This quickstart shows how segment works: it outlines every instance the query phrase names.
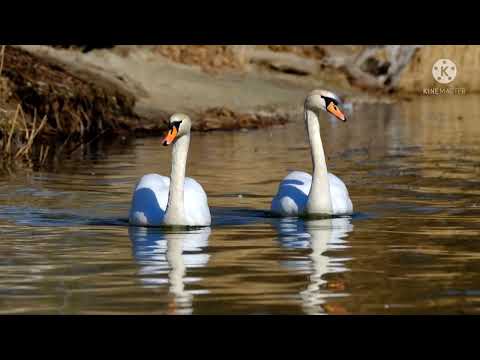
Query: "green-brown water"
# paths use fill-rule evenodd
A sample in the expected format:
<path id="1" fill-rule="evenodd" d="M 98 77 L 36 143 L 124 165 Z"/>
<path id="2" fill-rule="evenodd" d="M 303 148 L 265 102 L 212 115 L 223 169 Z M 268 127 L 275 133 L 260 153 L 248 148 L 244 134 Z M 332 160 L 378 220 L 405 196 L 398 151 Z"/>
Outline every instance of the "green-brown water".
<path id="1" fill-rule="evenodd" d="M 129 228 L 126 221 L 132 191 L 135 183 L 143 174 L 153 172 L 169 175 L 170 148 L 161 147 L 159 139 L 137 139 L 130 143 L 88 149 L 80 156 L 60 161 L 44 171 L 21 171 L 0 177 L 0 313 L 83 314 L 358 314 L 480 313 L 480 179 L 480 111 L 477 97 L 452 96 L 420 99 L 395 105 L 367 104 L 354 106 L 354 115 L 348 123 L 322 122 L 322 134 L 330 171 L 342 178 L 349 188 L 355 211 L 353 218 L 309 221 L 270 218 L 267 209 L 281 179 L 291 170 L 311 170 L 310 155 L 301 118 L 286 127 L 245 132 L 193 133 L 189 156 L 188 175 L 198 180 L 208 193 L 213 219 L 211 228 L 187 232 Z"/>

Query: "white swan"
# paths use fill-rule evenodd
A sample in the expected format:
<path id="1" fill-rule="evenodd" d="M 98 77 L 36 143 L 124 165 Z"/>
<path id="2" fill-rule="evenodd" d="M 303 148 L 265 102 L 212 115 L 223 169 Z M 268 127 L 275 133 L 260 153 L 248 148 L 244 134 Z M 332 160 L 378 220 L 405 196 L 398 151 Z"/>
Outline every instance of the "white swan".
<path id="1" fill-rule="evenodd" d="M 340 109 L 340 100 L 334 93 L 324 90 L 314 90 L 307 96 L 304 107 L 306 126 L 311 148 L 313 167 L 313 177 L 308 173 L 297 171 L 292 172 L 280 183 L 278 191 L 271 204 L 271 211 L 276 214 L 282 216 L 335 215 L 347 215 L 353 213 L 353 206 L 346 186 L 339 178 L 332 174 L 328 173 L 320 133 L 319 118 L 324 111 L 334 115 L 338 120 L 346 121 L 346 117 Z"/>
<path id="2" fill-rule="evenodd" d="M 170 117 L 168 133 L 162 142 L 165 147 L 173 143 L 171 173 L 170 178 L 156 174 L 144 175 L 137 185 L 134 192 L 129 215 L 129 224 L 141 226 L 158 226 L 167 225 L 190 226 L 209 226 L 212 222 L 206 193 L 198 182 L 191 178 L 185 178 L 187 157 L 190 140 L 191 120 L 186 114 L 175 114 Z"/>

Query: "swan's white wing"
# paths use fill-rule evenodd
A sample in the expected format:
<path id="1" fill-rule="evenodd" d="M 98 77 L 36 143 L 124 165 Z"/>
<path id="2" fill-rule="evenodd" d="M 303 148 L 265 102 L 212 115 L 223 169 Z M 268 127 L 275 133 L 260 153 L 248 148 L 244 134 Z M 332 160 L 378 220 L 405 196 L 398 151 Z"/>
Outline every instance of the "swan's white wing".
<path id="1" fill-rule="evenodd" d="M 200 184 L 195 180 L 191 178 L 186 178 L 184 188 L 184 201 L 185 215 L 187 219 L 189 225 L 196 226 L 206 226 L 211 224 L 211 217 L 208 202 L 207 196 L 204 190 Z"/>
<path id="2" fill-rule="evenodd" d="M 170 178 L 156 174 L 149 174 L 142 177 L 135 188 L 129 218 L 131 224 L 143 226 L 157 226 L 162 225 L 168 201 Z M 211 217 L 208 205 L 207 195 L 202 187 L 198 182 L 191 178 L 186 178 L 184 188 L 184 202 L 185 214 L 187 221 L 186 225 L 197 226 L 206 226 L 211 224 Z"/>
<path id="3" fill-rule="evenodd" d="M 306 205 L 311 185 L 312 178 L 310 174 L 298 171 L 294 171 L 287 176 L 280 184 L 277 194 L 272 200 L 271 209 L 274 213 L 284 216 L 298 216 L 302 211 Z M 349 196 L 348 190 L 343 181 L 333 174 L 329 173 L 329 179 L 330 191 L 332 202 L 333 214 L 337 215 L 350 214 L 353 212 L 353 206 Z"/>
<path id="4" fill-rule="evenodd" d="M 311 175 L 305 172 L 295 171 L 287 175 L 280 184 L 276 195 L 273 199 L 271 205 L 271 211 L 279 215 L 286 216 L 296 216 L 303 210 L 306 205 L 311 185 L 312 178 Z"/>
<path id="5" fill-rule="evenodd" d="M 346 186 L 340 178 L 329 172 L 329 182 L 331 197 L 332 202 L 333 214 L 337 215 L 341 215 L 350 214 L 353 212 L 353 205 L 349 196 L 348 190 Z"/>
<path id="6" fill-rule="evenodd" d="M 168 200 L 168 197 L 170 178 L 156 174 L 147 174 L 142 177 L 136 186 L 133 196 L 129 217 L 130 224 L 144 226 L 157 226 L 162 224 L 163 219 Z"/>

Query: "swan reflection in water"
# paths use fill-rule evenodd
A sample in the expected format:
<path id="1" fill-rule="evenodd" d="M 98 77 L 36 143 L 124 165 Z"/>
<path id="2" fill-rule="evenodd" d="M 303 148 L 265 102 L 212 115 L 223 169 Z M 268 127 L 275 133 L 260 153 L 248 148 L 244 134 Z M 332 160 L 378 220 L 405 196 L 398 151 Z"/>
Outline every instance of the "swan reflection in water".
<path id="1" fill-rule="evenodd" d="M 327 297 L 342 296 L 348 295 L 344 293 L 334 293 L 326 289 L 327 282 L 324 278 L 324 274 L 331 273 L 348 271 L 346 264 L 349 258 L 330 257 L 325 255 L 326 250 L 331 250 L 340 249 L 348 247 L 347 239 L 348 235 L 354 228 L 349 217 L 340 218 L 305 220 L 294 218 L 282 218 L 276 225 L 280 242 L 284 247 L 295 249 L 310 248 L 311 252 L 308 260 L 283 262 L 284 266 L 296 269 L 306 270 L 310 272 L 310 280 L 307 288 L 300 293 L 304 310 L 308 314 L 319 314 L 329 312 L 345 312 L 340 308 L 327 308 L 325 305 Z"/>
<path id="2" fill-rule="evenodd" d="M 161 287 L 168 284 L 170 293 L 174 296 L 173 300 L 169 305 L 171 312 L 178 314 L 190 314 L 192 310 L 192 304 L 193 296 L 201 291 L 185 290 L 185 284 L 194 282 L 201 279 L 186 276 L 188 269 L 202 267 L 208 263 L 209 257 L 204 251 L 208 244 L 208 240 L 211 230 L 208 226 L 189 231 L 169 231 L 159 228 L 129 227 L 129 235 L 132 245 L 134 258 L 141 267 L 138 274 L 142 283 L 146 287 Z"/>

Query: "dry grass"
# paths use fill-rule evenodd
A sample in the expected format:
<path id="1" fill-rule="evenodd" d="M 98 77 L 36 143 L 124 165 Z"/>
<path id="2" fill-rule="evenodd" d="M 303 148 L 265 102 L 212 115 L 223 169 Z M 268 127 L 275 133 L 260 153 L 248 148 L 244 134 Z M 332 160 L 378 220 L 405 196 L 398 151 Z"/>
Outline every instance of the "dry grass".
<path id="1" fill-rule="evenodd" d="M 22 108 L 29 117 L 33 118 L 35 113 L 48 116 L 47 125 L 44 130 L 45 134 L 53 137 L 64 138 L 71 136 L 72 141 L 91 137 L 107 129 L 117 130 L 122 128 L 128 129 L 139 120 L 133 111 L 135 97 L 124 89 L 120 88 L 113 83 L 86 70 L 71 72 L 65 64 L 51 59 L 37 56 L 15 47 L 7 46 L 5 50 L 4 65 L 2 77 L 8 81 L 8 88 L 11 94 L 8 101 L 22 104 Z"/>
<path id="2" fill-rule="evenodd" d="M 4 161 L 21 160 L 32 160 L 32 151 L 36 139 L 45 127 L 47 120 L 46 115 L 42 119 L 38 119 L 36 112 L 30 121 L 19 103 L 14 111 L 8 111 L 3 109 L 0 113 L 0 147 Z M 41 164 L 46 160 L 48 153 L 49 147 L 42 144 L 40 146 L 40 155 L 38 159 Z"/>
<path id="3" fill-rule="evenodd" d="M 322 46 L 318 45 L 267 45 L 268 49 L 274 52 L 283 52 L 292 53 L 302 57 L 314 59 L 318 60 L 322 60 L 326 55 L 326 51 Z"/>
<path id="4" fill-rule="evenodd" d="M 70 154 L 109 132 L 129 131 L 140 119 L 132 112 L 135 101 L 134 96 L 105 79 L 99 78 L 87 71 L 72 72 L 61 62 L 35 55 L 15 47 L 0 45 L 0 163 L 5 167 L 17 164 L 44 165 L 50 158 Z M 63 145 L 57 147 L 62 141 Z"/>
<path id="5" fill-rule="evenodd" d="M 3 68 L 4 59 L 5 51 L 5 47 L 7 46 L 3 45 L 2 45 L 0 49 L 0 76 L 1 76 Z"/>
<path id="6" fill-rule="evenodd" d="M 203 71 L 210 73 L 216 73 L 225 70 L 244 70 L 245 64 L 245 60 L 243 55 L 242 46 L 226 45 L 158 45 L 154 48 L 154 52 L 157 52 L 173 61 L 184 64 L 200 66 Z"/>

